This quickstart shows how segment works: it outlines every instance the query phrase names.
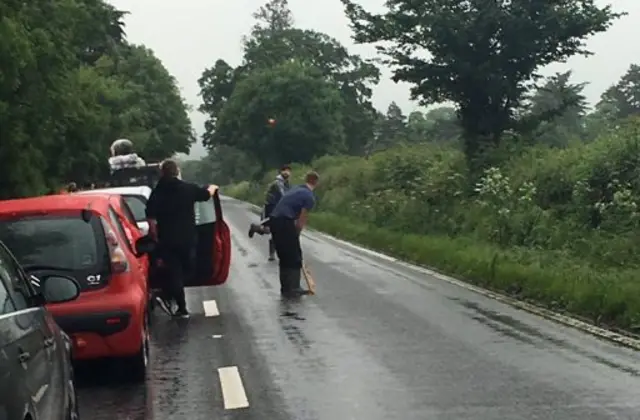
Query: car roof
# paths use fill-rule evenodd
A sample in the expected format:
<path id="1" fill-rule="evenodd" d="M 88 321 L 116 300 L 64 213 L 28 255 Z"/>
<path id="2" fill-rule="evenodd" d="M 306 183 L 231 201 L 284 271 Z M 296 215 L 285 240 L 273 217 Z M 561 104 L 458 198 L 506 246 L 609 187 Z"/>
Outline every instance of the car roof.
<path id="1" fill-rule="evenodd" d="M 109 206 L 110 197 L 105 195 L 59 194 L 61 195 L 52 195 L 42 196 L 20 199 L 16 199 L 0 201 L 0 214 L 15 213 L 36 213 L 72 210 L 94 209 L 101 214 L 106 214 L 108 210 Z"/>
<path id="2" fill-rule="evenodd" d="M 124 187 L 119 187 L 103 188 L 90 190 L 80 191 L 75 194 L 85 195 L 90 194 L 101 194 L 103 193 L 108 194 L 131 195 L 139 195 L 148 198 L 152 191 L 150 187 L 146 186 L 122 186 Z"/>

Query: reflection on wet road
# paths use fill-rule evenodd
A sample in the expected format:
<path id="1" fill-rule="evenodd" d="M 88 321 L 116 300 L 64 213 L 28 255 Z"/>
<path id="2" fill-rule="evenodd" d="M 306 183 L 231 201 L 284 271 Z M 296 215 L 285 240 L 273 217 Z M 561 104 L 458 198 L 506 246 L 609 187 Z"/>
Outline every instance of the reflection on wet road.
<path id="1" fill-rule="evenodd" d="M 145 386 L 118 386 L 117 373 L 109 366 L 82 367 L 80 397 L 83 420 L 205 420 L 214 419 L 315 420 L 472 420 L 543 420 L 640 419 L 640 366 L 638 354 L 546 321 L 371 254 L 346 247 L 321 235 L 307 234 L 303 241 L 305 257 L 318 282 L 318 295 L 295 303 L 280 302 L 276 263 L 268 263 L 266 238 L 250 239 L 245 234 L 249 222 L 256 218 L 247 205 L 231 200 L 224 201 L 225 213 L 233 231 L 234 260 L 229 284 L 223 288 L 190 290 L 188 297 L 193 319 L 177 322 L 158 314 L 153 325 L 152 370 Z"/>

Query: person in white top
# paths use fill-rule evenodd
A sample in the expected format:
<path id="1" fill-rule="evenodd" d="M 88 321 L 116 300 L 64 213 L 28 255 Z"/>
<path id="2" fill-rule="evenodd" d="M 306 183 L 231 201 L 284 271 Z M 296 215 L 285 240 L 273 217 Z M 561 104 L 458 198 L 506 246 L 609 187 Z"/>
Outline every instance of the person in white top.
<path id="1" fill-rule="evenodd" d="M 119 139 L 113 142 L 110 148 L 111 156 L 109 159 L 109 163 L 112 174 L 113 173 L 118 170 L 128 168 L 138 168 L 146 166 L 146 162 L 135 152 L 133 143 L 130 140 L 122 138 L 124 139 Z"/>

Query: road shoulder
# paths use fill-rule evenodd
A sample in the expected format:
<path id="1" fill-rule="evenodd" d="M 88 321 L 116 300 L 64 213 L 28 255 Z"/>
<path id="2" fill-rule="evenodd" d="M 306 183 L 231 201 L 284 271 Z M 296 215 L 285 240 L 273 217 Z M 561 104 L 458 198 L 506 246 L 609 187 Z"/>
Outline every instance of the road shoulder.
<path id="1" fill-rule="evenodd" d="M 327 234 L 315 229 L 309 229 L 302 234 L 308 238 L 320 237 L 336 246 L 359 253 L 371 258 L 394 264 L 417 273 L 423 274 L 479 294 L 557 323 L 589 334 L 601 339 L 606 340 L 625 347 L 640 351 L 640 337 L 625 333 L 618 332 L 599 327 L 578 318 L 561 314 L 531 303 L 516 299 L 507 295 L 495 292 L 452 277 L 439 272 L 429 267 L 420 266 L 403 261 L 396 258 L 367 248 L 363 246 L 351 243 Z M 230 197 L 224 198 L 245 204 L 253 211 L 261 211 L 258 206 Z"/>

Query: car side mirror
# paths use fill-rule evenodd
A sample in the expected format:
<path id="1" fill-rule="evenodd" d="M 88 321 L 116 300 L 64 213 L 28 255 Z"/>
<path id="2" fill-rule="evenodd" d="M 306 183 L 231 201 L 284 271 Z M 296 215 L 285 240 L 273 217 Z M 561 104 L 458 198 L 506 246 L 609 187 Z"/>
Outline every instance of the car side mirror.
<path id="1" fill-rule="evenodd" d="M 156 248 L 156 242 L 150 235 L 146 235 L 136 240 L 135 246 L 136 254 L 139 256 L 152 253 Z"/>
<path id="2" fill-rule="evenodd" d="M 45 303 L 62 303 L 71 301 L 77 299 L 80 294 L 80 287 L 77 281 L 70 277 L 59 275 L 51 275 L 39 279 L 41 293 Z"/>

